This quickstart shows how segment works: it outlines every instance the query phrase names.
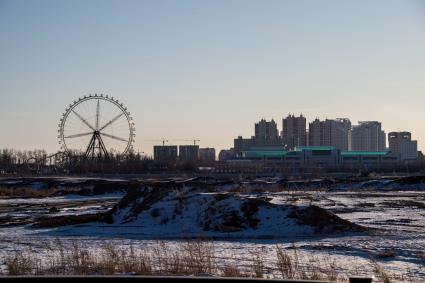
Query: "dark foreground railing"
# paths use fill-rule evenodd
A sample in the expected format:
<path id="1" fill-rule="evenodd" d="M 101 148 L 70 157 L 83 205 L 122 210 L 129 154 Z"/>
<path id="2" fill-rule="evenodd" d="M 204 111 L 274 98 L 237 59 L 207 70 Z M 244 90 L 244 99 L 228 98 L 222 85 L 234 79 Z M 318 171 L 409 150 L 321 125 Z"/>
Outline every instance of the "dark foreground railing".
<path id="1" fill-rule="evenodd" d="M 183 276 L 7 276 L 3 277 L 0 277 L 0 281 L 4 282 L 9 281 L 18 282 L 18 280 L 58 283 L 62 283 L 61 280 L 68 280 L 82 282 L 92 281 L 104 283 L 115 283 L 119 281 L 129 283 L 143 282 L 144 283 L 157 283 L 166 281 L 175 283 L 190 282 L 194 283 L 202 281 L 206 281 L 210 283 L 228 281 L 235 283 L 290 283 L 335 283 L 331 281 L 303 280 L 268 279 L 244 278 L 207 277 Z M 362 277 L 353 277 L 349 279 L 349 283 L 372 283 L 372 278 Z"/>

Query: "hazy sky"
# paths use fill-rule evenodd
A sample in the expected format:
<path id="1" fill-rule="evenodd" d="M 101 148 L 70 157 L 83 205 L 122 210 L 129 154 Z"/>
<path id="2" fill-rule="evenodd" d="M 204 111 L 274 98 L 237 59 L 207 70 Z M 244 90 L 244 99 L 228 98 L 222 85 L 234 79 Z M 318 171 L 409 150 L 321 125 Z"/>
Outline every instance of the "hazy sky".
<path id="1" fill-rule="evenodd" d="M 0 0 L 0 147 L 27 149 L 42 148 L 54 153 L 58 148 L 57 130 L 60 117 L 67 106 L 75 99 L 91 93 L 109 94 L 121 100 L 128 108 L 134 118 L 137 131 L 135 149 L 151 153 L 153 142 L 147 140 L 167 138 L 174 144 L 185 143 L 172 140 L 198 138 L 202 147 L 230 148 L 235 136 L 253 136 L 255 122 L 262 118 L 275 119 L 281 131 L 281 119 L 289 113 L 303 113 L 308 119 L 346 117 L 355 124 L 360 120 L 377 120 L 382 122 L 385 131 L 406 130 L 412 132 L 421 150 L 425 150 L 425 1 L 392 0 L 320 1 L 252 1 L 246 0 L 176 1 L 93 1 L 41 1 Z"/>

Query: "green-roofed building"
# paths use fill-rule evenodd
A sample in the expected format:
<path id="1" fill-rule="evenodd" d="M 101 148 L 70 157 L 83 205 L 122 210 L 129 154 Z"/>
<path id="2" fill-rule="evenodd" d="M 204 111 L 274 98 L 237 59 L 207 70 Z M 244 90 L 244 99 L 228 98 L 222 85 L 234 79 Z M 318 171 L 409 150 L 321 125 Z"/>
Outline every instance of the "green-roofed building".
<path id="1" fill-rule="evenodd" d="M 335 148 L 331 146 L 298 146 L 297 148 L 296 146 L 294 150 L 297 151 L 309 150 L 311 151 L 315 150 L 320 151 L 330 151 L 335 150 Z"/>
<path id="2" fill-rule="evenodd" d="M 338 155 L 339 151 L 332 147 L 308 147 L 304 146 L 302 147 L 298 147 L 294 150 L 290 151 L 284 150 L 283 147 L 253 147 L 248 150 L 242 151 L 240 156 L 242 159 L 261 160 L 265 162 L 270 161 L 274 162 L 278 161 L 285 164 L 300 166 L 307 164 L 311 164 L 323 166 L 337 166 L 339 157 Z"/>
<path id="3" fill-rule="evenodd" d="M 363 156 L 380 155 L 387 155 L 391 152 L 387 151 L 343 151 L 342 153 L 341 151 L 341 156 Z"/>
<path id="4" fill-rule="evenodd" d="M 281 147 L 253 147 L 248 150 L 242 151 L 239 159 L 266 162 L 277 162 L 283 166 L 287 165 L 292 166 L 305 166 L 338 167 L 347 165 L 351 168 L 355 167 L 370 166 L 375 166 L 398 163 L 398 159 L 396 155 L 388 151 L 340 151 L 331 146 L 300 146 L 289 152 Z"/>
<path id="5" fill-rule="evenodd" d="M 389 151 L 344 151 L 340 153 L 340 165 L 351 166 L 362 165 L 366 166 L 389 165 L 398 163 L 399 159 L 396 154 Z"/>

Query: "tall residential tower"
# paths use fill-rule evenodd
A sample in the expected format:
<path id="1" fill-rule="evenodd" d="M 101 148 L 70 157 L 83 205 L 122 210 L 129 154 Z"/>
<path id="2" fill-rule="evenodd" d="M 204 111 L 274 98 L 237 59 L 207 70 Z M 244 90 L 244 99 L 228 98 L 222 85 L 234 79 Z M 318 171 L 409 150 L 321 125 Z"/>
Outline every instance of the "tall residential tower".
<path id="1" fill-rule="evenodd" d="M 287 147 L 289 149 L 293 149 L 298 146 L 306 146 L 307 144 L 306 123 L 306 119 L 301 113 L 300 117 L 296 117 L 293 115 L 288 115 L 286 118 L 282 119 L 282 130 L 281 135 L 283 142 Z"/>
<path id="2" fill-rule="evenodd" d="M 351 133 L 351 150 L 356 151 L 382 151 L 386 150 L 386 142 L 385 133 L 381 127 L 381 123 L 376 121 L 360 121 L 358 125 L 353 126 Z"/>
<path id="3" fill-rule="evenodd" d="M 413 160 L 418 158 L 417 144 L 417 140 L 411 141 L 411 132 L 390 132 L 388 135 L 389 150 L 393 153 L 397 154 L 401 161 L 408 160 Z"/>
<path id="4" fill-rule="evenodd" d="M 321 121 L 317 119 L 310 123 L 309 124 L 309 146 L 332 146 L 342 151 L 347 151 L 349 148 L 349 134 L 351 127 L 351 123 L 349 119 L 345 118 L 338 118 L 336 119 L 326 119 L 325 121 Z"/>

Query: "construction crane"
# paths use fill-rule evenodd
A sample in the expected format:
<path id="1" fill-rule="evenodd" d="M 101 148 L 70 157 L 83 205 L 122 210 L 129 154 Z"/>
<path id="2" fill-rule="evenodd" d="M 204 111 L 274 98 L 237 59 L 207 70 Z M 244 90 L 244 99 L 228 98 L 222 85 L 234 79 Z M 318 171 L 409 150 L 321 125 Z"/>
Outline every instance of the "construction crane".
<path id="1" fill-rule="evenodd" d="M 197 141 L 198 142 L 201 140 L 194 138 L 190 140 L 188 139 L 178 139 L 175 141 L 193 141 L 193 143 L 195 146 Z"/>
<path id="2" fill-rule="evenodd" d="M 160 139 L 162 140 L 146 140 L 144 141 L 162 142 L 162 146 L 164 146 L 167 141 L 168 144 L 168 140 L 164 138 Z"/>

